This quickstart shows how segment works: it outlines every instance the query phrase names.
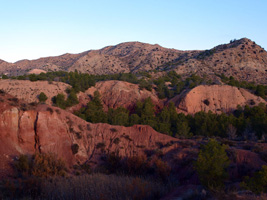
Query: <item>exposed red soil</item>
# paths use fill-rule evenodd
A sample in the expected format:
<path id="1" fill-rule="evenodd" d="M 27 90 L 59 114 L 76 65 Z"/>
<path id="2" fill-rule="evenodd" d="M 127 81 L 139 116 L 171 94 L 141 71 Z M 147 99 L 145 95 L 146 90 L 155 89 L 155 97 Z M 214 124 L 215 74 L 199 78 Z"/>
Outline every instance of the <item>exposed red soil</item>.
<path id="1" fill-rule="evenodd" d="M 210 111 L 214 113 L 228 113 L 236 110 L 238 105 L 243 107 L 246 105 L 252 106 L 257 105 L 260 103 L 266 103 L 266 101 L 260 97 L 256 96 L 252 94 L 248 91 L 244 89 L 226 85 L 216 85 L 206 86 L 202 85 L 194 88 L 192 90 L 186 91 L 170 100 L 174 102 L 177 108 L 177 112 L 183 112 L 189 114 L 193 114 L 200 111 L 204 111 L 206 112 Z"/>

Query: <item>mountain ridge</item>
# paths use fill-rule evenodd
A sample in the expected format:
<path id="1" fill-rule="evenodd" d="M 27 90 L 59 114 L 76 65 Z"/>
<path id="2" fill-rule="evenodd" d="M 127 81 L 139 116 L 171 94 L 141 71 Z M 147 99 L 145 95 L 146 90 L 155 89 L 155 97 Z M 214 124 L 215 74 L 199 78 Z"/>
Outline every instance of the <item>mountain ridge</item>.
<path id="1" fill-rule="evenodd" d="M 156 44 L 152 44 L 137 42 L 126 42 L 111 46 L 107 46 L 98 50 L 90 50 L 75 54 L 71 54 L 67 53 L 59 56 L 55 56 L 45 57 L 33 60 L 21 60 L 14 63 L 10 63 L 0 60 L 0 73 L 13 76 L 23 75 L 33 69 L 41 69 L 47 71 L 78 71 L 84 73 L 97 74 L 134 73 L 142 71 L 166 71 L 175 70 L 178 74 L 186 76 L 193 73 L 202 76 L 207 75 L 213 77 L 217 74 L 223 73 L 227 76 L 232 76 L 238 80 L 254 82 L 263 84 L 267 84 L 267 52 L 261 47 L 254 42 L 247 38 L 229 41 L 230 43 L 218 45 L 208 50 L 188 50 L 186 51 L 166 48 Z"/>

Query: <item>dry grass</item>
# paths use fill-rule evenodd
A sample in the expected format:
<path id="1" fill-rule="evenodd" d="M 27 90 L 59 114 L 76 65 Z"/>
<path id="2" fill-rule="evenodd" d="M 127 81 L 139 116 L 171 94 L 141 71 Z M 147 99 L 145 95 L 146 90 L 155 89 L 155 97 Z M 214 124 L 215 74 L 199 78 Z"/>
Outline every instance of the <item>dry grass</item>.
<path id="1" fill-rule="evenodd" d="M 107 200 L 111 199 L 122 200 L 154 200 L 159 199 L 169 191 L 169 186 L 159 181 L 154 181 L 147 179 L 136 177 L 96 174 L 90 174 L 92 175 L 72 176 L 67 178 L 65 177 L 59 177 L 48 179 L 41 178 L 43 179 L 30 178 L 26 180 L 17 180 L 14 182 L 7 181 L 2 189 L 6 195 L 1 198 L 12 199 L 47 199 L 62 200 L 60 199 L 69 200 L 75 199 L 84 200 Z"/>
<path id="2" fill-rule="evenodd" d="M 28 156 L 24 155 L 20 155 L 17 161 L 15 161 L 14 165 L 14 169 L 17 171 L 19 176 L 26 177 L 32 176 L 37 177 L 43 177 L 58 176 L 62 176 L 66 175 L 66 171 L 67 169 L 63 160 L 57 158 L 57 156 L 51 153 L 45 154 L 37 154 L 39 153 L 35 154 L 30 158 Z"/>
<path id="3" fill-rule="evenodd" d="M 167 186 L 159 182 L 155 182 L 141 178 L 136 177 L 120 176 L 113 175 L 95 174 L 91 174 L 91 175 L 71 177 L 69 178 L 58 178 L 43 182 L 41 198 L 46 199 L 60 199 L 69 200 L 67 199 L 105 200 L 114 199 L 119 200 L 136 199 L 134 200 L 143 199 L 158 199 L 168 192 Z"/>
<path id="4" fill-rule="evenodd" d="M 64 163 L 56 158 L 53 154 L 35 154 L 32 158 L 22 154 L 14 166 L 18 172 L 18 176 L 0 183 L 0 199 L 62 199 L 66 200 L 70 199 L 107 200 L 111 199 L 122 200 L 142 200 L 159 199 L 168 192 L 169 192 L 173 184 L 171 181 L 164 180 L 161 176 L 168 176 L 169 169 L 163 161 L 157 159 L 153 164 L 146 161 L 147 157 L 131 157 L 127 159 L 122 163 L 120 158 L 114 155 L 109 162 L 110 166 L 116 174 L 109 175 L 96 173 L 90 174 L 83 174 L 80 176 L 76 176 L 69 174 L 66 177 Z M 154 171 L 154 176 L 141 176 L 142 172 L 146 173 L 149 171 Z M 90 166 L 79 166 L 86 171 L 91 172 Z M 78 173 L 75 175 L 79 175 L 82 173 Z"/>

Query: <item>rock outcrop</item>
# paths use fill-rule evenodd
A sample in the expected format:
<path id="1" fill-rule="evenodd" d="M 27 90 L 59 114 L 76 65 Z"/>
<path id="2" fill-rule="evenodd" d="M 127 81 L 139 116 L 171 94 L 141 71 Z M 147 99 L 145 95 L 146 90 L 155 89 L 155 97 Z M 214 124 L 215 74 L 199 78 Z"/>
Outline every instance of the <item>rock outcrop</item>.
<path id="1" fill-rule="evenodd" d="M 158 98 L 155 91 L 153 89 L 151 92 L 145 89 L 139 89 L 138 85 L 122 81 L 116 81 L 110 80 L 112 81 L 104 81 L 96 83 L 95 87 L 92 87 L 88 89 L 85 93 L 88 97 L 88 95 L 93 96 L 94 92 L 97 90 L 100 92 L 102 100 L 104 106 L 104 110 L 108 111 L 108 108 L 116 108 L 120 106 L 124 107 L 130 110 L 131 110 L 137 101 L 141 101 L 147 98 L 151 98 L 152 102 L 159 108 L 163 106 L 163 101 Z"/>
<path id="2" fill-rule="evenodd" d="M 40 105 L 33 107 L 7 94 L 0 93 L 0 138 L 0 176 L 4 176 L 11 168 L 10 163 L 20 154 L 48 153 L 52 152 L 65 161 L 70 166 L 76 163 L 82 163 L 87 162 L 100 163 L 100 157 L 107 153 L 116 152 L 123 156 L 141 155 L 148 151 L 152 151 L 157 149 L 159 143 L 167 148 L 161 148 L 162 153 L 169 150 L 176 145 L 166 145 L 174 142 L 178 140 L 169 136 L 158 133 L 149 126 L 135 125 L 131 127 L 115 126 L 104 124 L 91 124 L 63 110 L 45 105 Z M 74 144 L 79 149 L 75 153 L 72 148 Z"/>
<path id="3" fill-rule="evenodd" d="M 189 114 L 193 114 L 200 111 L 204 111 L 206 112 L 211 111 L 214 113 L 228 113 L 236 110 L 238 105 L 243 106 L 247 105 L 252 106 L 257 105 L 260 103 L 266 103 L 266 101 L 260 97 L 254 95 L 244 89 L 230 86 L 226 85 L 216 85 L 206 86 L 202 85 L 197 87 L 196 87 L 189 91 L 186 91 L 170 100 L 174 102 L 177 108 L 178 112 L 183 112 Z"/>
<path id="4" fill-rule="evenodd" d="M 46 71 L 45 70 L 37 69 L 33 69 L 29 71 L 28 74 L 37 74 L 46 73 Z"/>

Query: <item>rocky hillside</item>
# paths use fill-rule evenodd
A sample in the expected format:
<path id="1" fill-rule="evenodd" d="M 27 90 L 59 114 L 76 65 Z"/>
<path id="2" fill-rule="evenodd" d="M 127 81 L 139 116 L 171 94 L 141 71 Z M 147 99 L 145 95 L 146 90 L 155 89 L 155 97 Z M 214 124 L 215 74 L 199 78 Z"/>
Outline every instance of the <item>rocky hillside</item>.
<path id="1" fill-rule="evenodd" d="M 151 92 L 145 89 L 140 90 L 138 85 L 122 81 L 100 81 L 102 82 L 97 82 L 95 86 L 90 88 L 84 92 L 79 92 L 77 96 L 80 103 L 67 110 L 72 111 L 77 110 L 84 106 L 91 100 L 91 97 L 93 97 L 96 90 L 100 92 L 105 112 L 110 108 L 116 108 L 120 106 L 124 107 L 131 110 L 137 101 L 141 101 L 145 99 L 150 97 L 152 101 L 158 108 L 162 108 L 164 103 L 162 100 L 159 100 L 154 90 Z M 43 92 L 47 95 L 48 99 L 46 102 L 47 104 L 52 105 L 51 98 L 61 93 L 67 96 L 66 89 L 71 87 L 70 85 L 60 82 L 36 81 L 33 82 L 28 80 L 0 80 L 0 89 L 13 96 L 19 99 L 22 99 L 28 103 L 39 102 L 38 97 L 41 92 Z"/>
<path id="2" fill-rule="evenodd" d="M 179 50 L 171 49 L 164 48 L 158 45 L 152 45 L 144 43 L 136 42 L 127 42 L 129 43 L 124 43 L 113 46 L 106 47 L 98 51 L 92 51 L 82 58 L 79 59 L 69 70 L 73 70 L 77 69 L 78 71 L 91 73 L 92 74 L 105 74 L 127 72 L 134 72 L 151 70 L 155 69 L 159 66 L 173 60 L 185 52 Z"/>
<path id="3" fill-rule="evenodd" d="M 0 63 L 0 73 L 6 73 L 12 75 L 24 74 L 32 69 L 39 68 L 48 71 L 56 71 L 60 70 L 67 71 L 74 71 L 75 69 L 81 72 L 87 72 L 91 74 L 104 74 L 119 73 L 123 72 L 151 70 L 180 56 L 184 52 L 176 50 L 164 48 L 158 45 L 153 45 L 136 42 L 128 42 L 113 46 L 106 47 L 100 50 L 93 50 L 81 53 L 82 54 L 65 54 L 61 56 L 42 58 L 35 60 L 24 60 L 13 63 L 5 63 L 7 62 Z"/>
<path id="4" fill-rule="evenodd" d="M 232 41 L 228 44 L 220 45 L 205 51 L 181 51 L 173 49 L 164 48 L 158 45 L 153 45 L 137 42 L 131 42 L 123 43 L 113 46 L 109 46 L 99 50 L 94 50 L 88 51 L 78 54 L 65 54 L 60 56 L 43 58 L 35 60 L 24 60 L 13 63 L 8 63 L 0 60 L 0 73 L 11 75 L 21 75 L 26 73 L 33 69 L 41 69 L 47 71 L 56 71 L 60 70 L 67 71 L 72 71 L 77 70 L 81 72 L 93 74 L 109 74 L 127 72 L 132 72 L 147 71 L 157 69 L 161 71 L 174 70 L 180 74 L 187 76 L 193 73 L 201 75 L 205 74 L 214 79 L 215 72 L 219 74 L 223 73 L 227 76 L 232 76 L 239 80 L 252 81 L 263 84 L 267 84 L 267 52 L 254 42 L 244 37 L 243 39 Z"/>
<path id="5" fill-rule="evenodd" d="M 66 97 L 67 96 L 66 89 L 72 86 L 69 85 L 61 82 L 36 81 L 34 82 L 27 80 L 0 80 L 0 89 L 13 96 L 23 100 L 29 103 L 34 102 L 39 102 L 38 98 L 40 93 L 44 92 L 48 98 L 49 99 L 45 102 L 48 104 L 52 105 L 52 103 L 51 98 L 59 94 L 59 93 L 63 93 Z"/>
<path id="6" fill-rule="evenodd" d="M 114 126 L 106 124 L 91 124 L 63 110 L 45 105 L 32 106 L 9 95 L 1 92 L 0 97 L 0 162 L 0 177 L 11 171 L 10 164 L 17 155 L 22 154 L 32 154 L 36 152 L 43 153 L 53 152 L 61 158 L 70 166 L 76 163 L 93 162 L 97 163 L 100 162 L 100 157 L 106 152 L 118 152 L 122 156 L 143 155 L 145 151 L 157 149 L 158 142 L 164 146 L 167 143 L 178 141 L 177 139 L 158 133 L 148 126 L 136 125 L 132 127 Z M 162 152 L 168 151 L 176 145 L 166 145 L 166 148 L 162 148 Z"/>
<path id="7" fill-rule="evenodd" d="M 200 196 L 202 188 L 199 183 L 193 165 L 197 157 L 201 143 L 202 145 L 208 142 L 204 139 L 179 139 L 158 133 L 149 126 L 139 125 L 135 125 L 131 127 L 115 126 L 100 123 L 98 124 L 91 124 L 61 109 L 45 105 L 32 106 L 9 95 L 1 92 L 0 99 L 0 179 L 8 175 L 12 175 L 12 164 L 20 154 L 48 153 L 52 152 L 65 161 L 71 172 L 73 165 L 81 165 L 84 163 L 90 164 L 90 166 L 103 164 L 103 157 L 114 152 L 118 153 L 122 158 L 126 157 L 146 155 L 151 160 L 161 158 L 170 168 L 174 176 L 179 182 L 179 186 L 164 199 L 171 199 L 187 195 L 194 188 L 201 188 L 194 191 Z M 262 165 L 266 165 L 266 161 L 263 159 L 262 155 L 267 149 L 266 143 L 242 142 L 232 141 L 231 146 L 227 151 L 232 164 L 229 170 L 229 179 L 227 183 L 227 187 L 232 188 L 240 183 L 244 175 L 251 175 L 253 171 L 260 169 Z M 158 163 L 159 170 L 166 169 L 162 161 Z M 222 139 L 221 142 L 228 142 Z"/>
<path id="8" fill-rule="evenodd" d="M 98 90 L 100 92 L 105 110 L 109 108 L 116 108 L 120 106 L 124 107 L 130 110 L 131 110 L 137 101 L 141 101 L 147 98 L 151 98 L 152 102 L 158 107 L 163 107 L 163 101 L 159 99 L 155 91 L 153 89 L 152 92 L 151 92 L 145 89 L 140 90 L 138 85 L 122 81 L 104 81 L 96 83 L 95 87 L 91 87 L 84 93 L 93 96 L 94 91 Z"/>
<path id="9" fill-rule="evenodd" d="M 213 76 L 214 73 L 220 74 L 222 73 L 229 77 L 229 76 L 233 76 L 238 80 L 240 80 L 265 84 L 267 83 L 267 52 L 262 48 L 254 42 L 246 38 L 238 40 L 230 42 L 232 43 L 217 46 L 209 50 L 203 51 L 193 55 L 194 56 L 183 56 L 176 59 L 175 62 L 170 62 L 161 69 L 174 69 L 180 74 L 188 74 L 195 73 L 201 75 L 206 74 L 209 76 Z"/>
<path id="10" fill-rule="evenodd" d="M 78 110 L 83 106 L 86 106 L 93 96 L 95 91 L 99 91 L 104 109 L 104 111 L 108 111 L 108 108 L 116 108 L 121 106 L 131 111 L 134 107 L 137 101 L 142 101 L 147 98 L 150 98 L 157 109 L 161 109 L 167 102 L 172 101 L 174 102 L 177 108 L 178 112 L 183 112 L 189 114 L 193 114 L 200 111 L 204 111 L 206 112 L 211 111 L 219 114 L 223 112 L 229 113 L 230 112 L 235 111 L 238 105 L 243 106 L 247 105 L 252 106 L 262 103 L 267 104 L 265 100 L 252 94 L 247 90 L 226 85 L 216 85 L 206 86 L 202 85 L 189 90 L 185 90 L 180 94 L 169 100 L 160 100 L 157 95 L 154 89 L 151 91 L 144 89 L 140 90 L 138 85 L 122 81 L 111 80 L 109 81 L 105 81 L 97 82 L 95 86 L 90 88 L 84 92 L 79 92 L 77 96 L 79 100 L 79 104 L 67 109 L 72 112 Z M 13 96 L 22 99 L 28 103 L 39 102 L 38 97 L 41 92 L 43 92 L 48 96 L 47 104 L 52 105 L 51 98 L 61 93 L 67 96 L 66 89 L 71 87 L 70 85 L 60 82 L 37 81 L 33 82 L 26 80 L 0 80 L 0 89 Z"/>
<path id="11" fill-rule="evenodd" d="M 257 105 L 260 103 L 266 103 L 266 101 L 260 97 L 254 95 L 244 89 L 230 86 L 226 85 L 218 85 L 206 86 L 202 85 L 197 87 L 196 87 L 189 91 L 186 91 L 170 100 L 174 102 L 177 108 L 178 112 L 183 112 L 189 114 L 193 114 L 200 111 L 204 111 L 206 112 L 211 111 L 214 113 L 228 113 L 236 110 L 238 105 L 243 106 L 247 105 L 252 106 Z"/>
<path id="12" fill-rule="evenodd" d="M 30 70 L 35 69 L 41 69 L 47 71 L 56 71 L 63 70 L 63 71 L 67 70 L 69 66 L 72 66 L 75 61 L 86 54 L 88 52 L 83 52 L 85 53 L 75 54 L 65 54 L 60 56 L 50 57 L 41 58 L 36 60 L 22 60 L 15 63 L 0 62 L 0 70 L 1 74 L 16 75 L 14 76 L 21 75 L 28 73 Z"/>

